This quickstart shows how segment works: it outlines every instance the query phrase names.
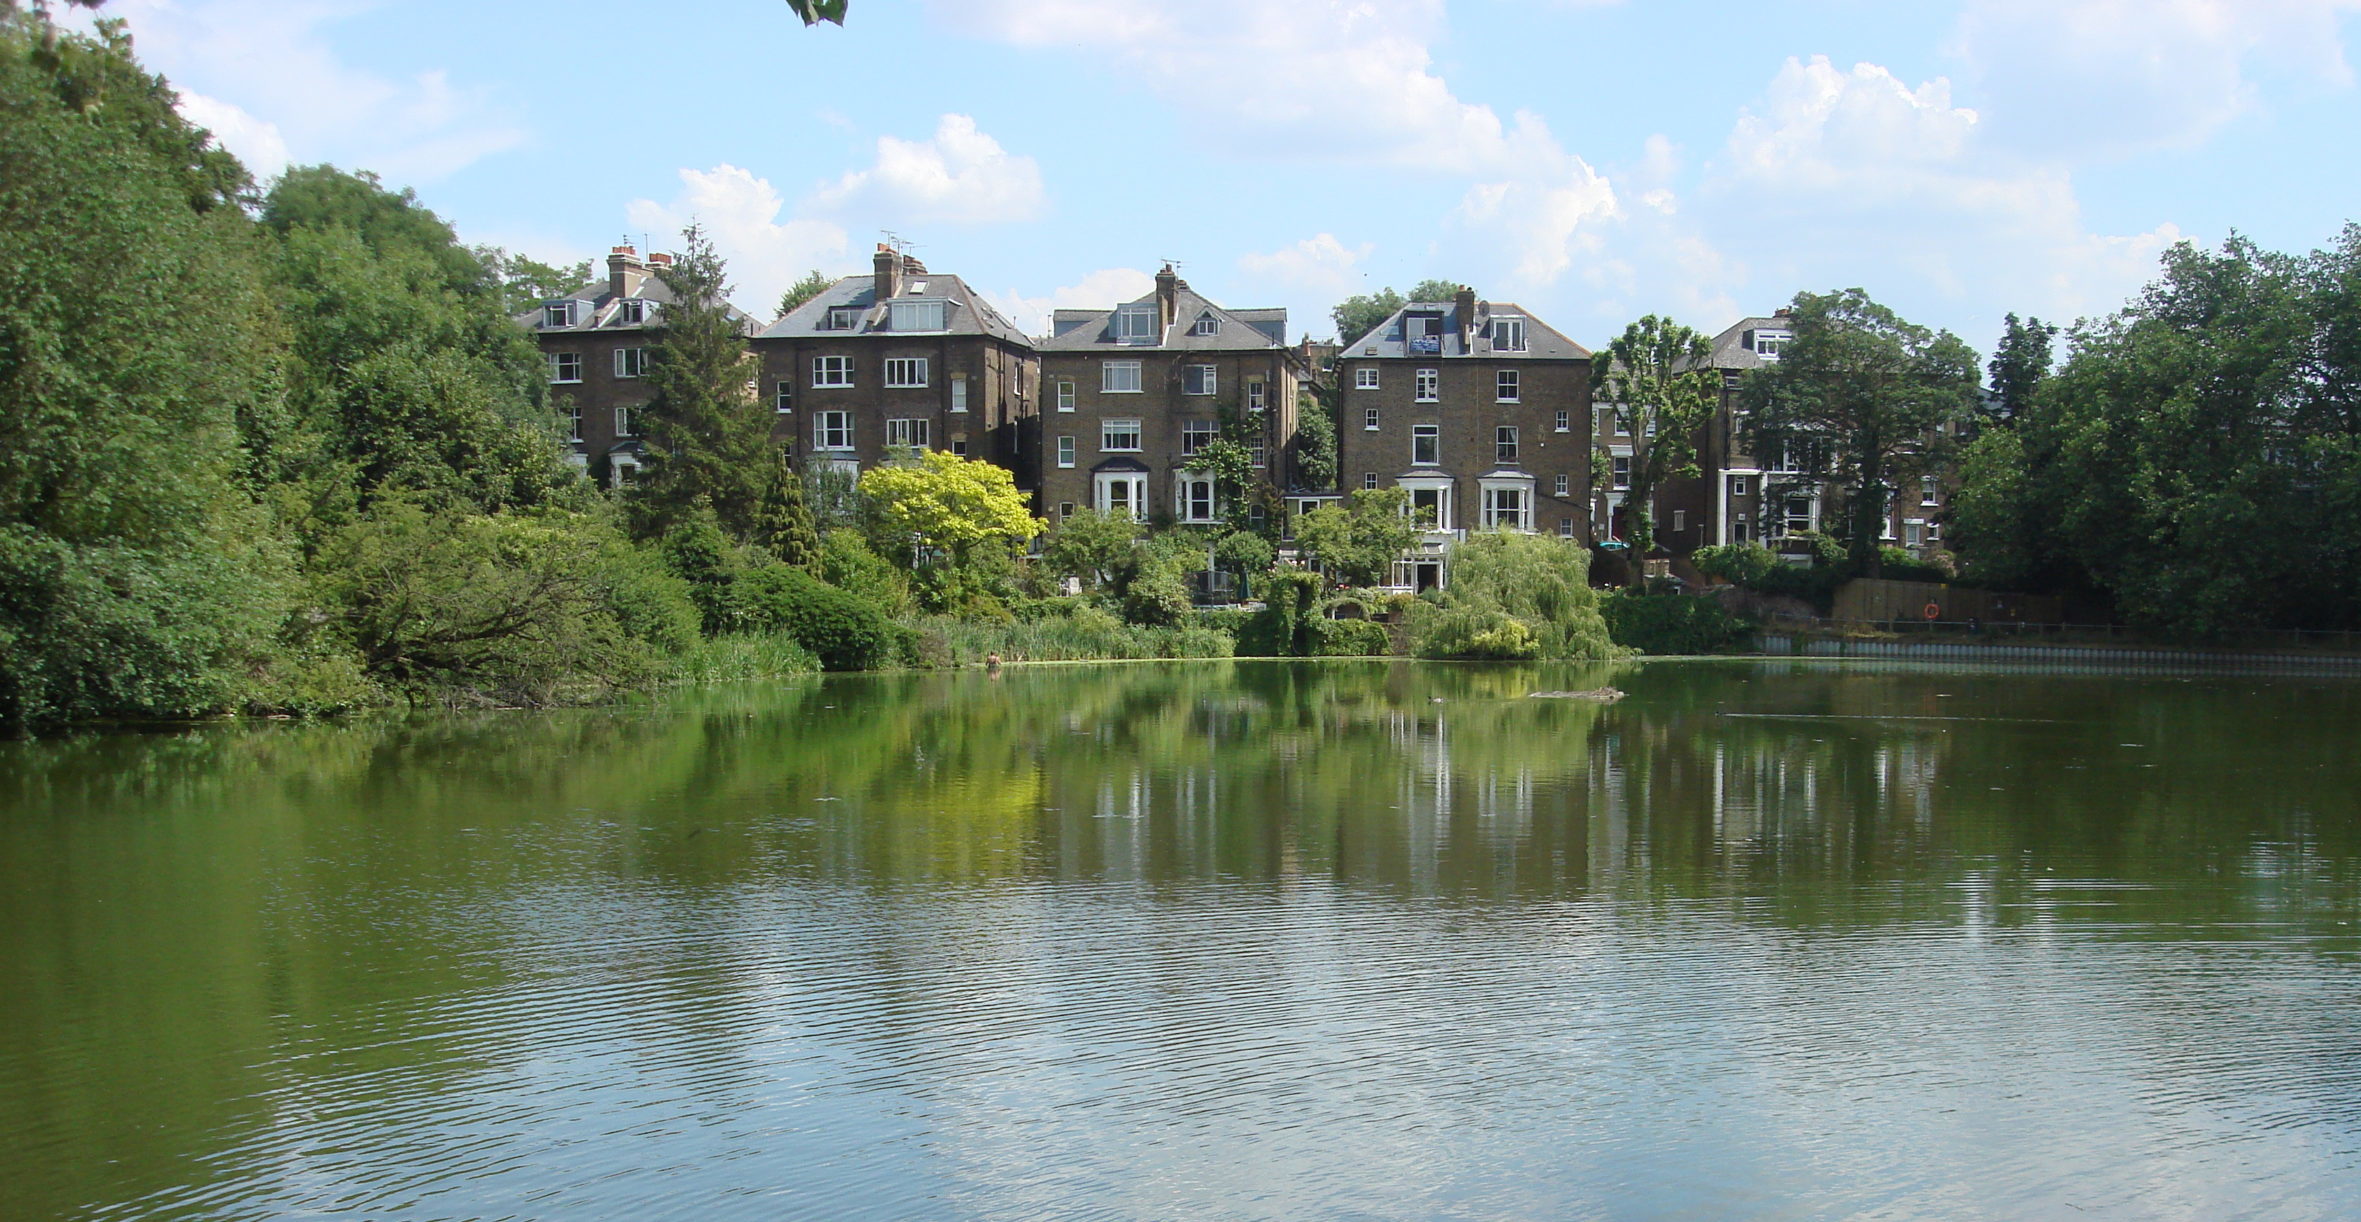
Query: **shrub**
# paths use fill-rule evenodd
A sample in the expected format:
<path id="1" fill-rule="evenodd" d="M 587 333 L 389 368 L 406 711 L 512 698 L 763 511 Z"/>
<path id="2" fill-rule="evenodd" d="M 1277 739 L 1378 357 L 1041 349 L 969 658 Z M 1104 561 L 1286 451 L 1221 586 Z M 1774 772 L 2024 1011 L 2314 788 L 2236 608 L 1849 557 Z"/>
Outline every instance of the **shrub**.
<path id="1" fill-rule="evenodd" d="M 914 608 L 910 583 L 900 569 L 871 549 L 859 533 L 844 528 L 827 532 L 823 537 L 816 575 L 830 585 L 858 596 L 889 617 L 908 614 Z"/>
<path id="2" fill-rule="evenodd" d="M 1322 597 L 1323 583 L 1318 574 L 1302 570 L 1283 569 L 1272 572 L 1265 580 L 1264 607 L 1251 615 L 1239 633 L 1238 650 L 1242 656 L 1277 657 L 1307 656 L 1315 645 L 1312 625 L 1317 621 L 1316 610 Z"/>
<path id="3" fill-rule="evenodd" d="M 1385 625 L 1367 620 L 1344 620 L 1318 619 L 1313 622 L 1313 655 L 1327 657 L 1364 656 L 1383 656 L 1392 653 L 1392 639 Z"/>
<path id="4" fill-rule="evenodd" d="M 1618 591 L 1601 598 L 1601 609 L 1614 643 L 1653 655 L 1689 655 L 1723 652 L 1741 647 L 1751 636 L 1752 626 L 1711 599 L 1677 594 L 1652 595 Z"/>
<path id="5" fill-rule="evenodd" d="M 1416 653 L 1425 658 L 1468 660 L 1530 660 L 1541 656 L 1541 641 L 1527 624 L 1497 609 L 1463 606 L 1438 610 L 1424 620 L 1418 631 Z"/>
<path id="6" fill-rule="evenodd" d="M 838 671 L 873 669 L 891 662 L 901 645 L 891 622 L 873 604 L 852 593 L 822 583 L 801 571 L 783 566 L 767 566 L 742 575 L 732 587 L 731 621 L 753 631 L 786 631 L 818 657 L 823 670 Z"/>
<path id="7" fill-rule="evenodd" d="M 816 656 L 788 633 L 734 633 L 695 642 L 675 658 L 671 679 L 677 683 L 699 684 L 773 679 L 816 672 L 821 668 Z"/>
<path id="8" fill-rule="evenodd" d="M 1952 581 L 1957 575 L 1949 553 L 1937 552 L 1924 560 L 1901 547 L 1885 546 L 1880 549 L 1881 576 L 1886 579 L 1943 583 Z"/>

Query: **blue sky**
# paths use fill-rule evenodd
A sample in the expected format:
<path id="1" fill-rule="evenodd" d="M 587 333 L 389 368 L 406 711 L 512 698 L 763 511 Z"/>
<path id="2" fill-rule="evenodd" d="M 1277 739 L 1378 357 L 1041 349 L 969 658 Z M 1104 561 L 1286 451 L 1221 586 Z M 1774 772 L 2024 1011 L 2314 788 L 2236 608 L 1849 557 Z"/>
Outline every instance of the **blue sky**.
<path id="1" fill-rule="evenodd" d="M 2006 311 L 2064 320 L 2114 310 L 2147 279 L 2170 241 L 2218 242 L 2234 229 L 2278 250 L 2312 250 L 2361 215 L 2361 99 L 2348 43 L 2361 28 L 2361 0 L 1969 0 L 1734 4 L 1633 0 L 853 0 L 847 27 L 804 28 L 779 0 L 541 5 L 340 0 L 114 0 L 146 60 L 183 90 L 183 108 L 266 176 L 291 161 L 373 169 L 416 192 L 468 239 L 562 260 L 600 256 L 626 234 L 669 249 L 682 223 L 700 219 L 732 262 L 740 303 L 761 315 L 803 270 L 862 271 L 882 230 L 900 235 L 936 271 L 957 272 L 1032 329 L 1052 306 L 1105 305 L 1140 292 L 1161 259 L 1225 305 L 1289 307 L 1295 334 L 1329 335 L 1328 308 L 1347 294 L 1434 277 L 1462 280 L 1596 347 L 1641 313 L 1664 312 L 1709 332 L 1810 290 L 1858 286 L 1910 317 L 1988 350 Z"/>

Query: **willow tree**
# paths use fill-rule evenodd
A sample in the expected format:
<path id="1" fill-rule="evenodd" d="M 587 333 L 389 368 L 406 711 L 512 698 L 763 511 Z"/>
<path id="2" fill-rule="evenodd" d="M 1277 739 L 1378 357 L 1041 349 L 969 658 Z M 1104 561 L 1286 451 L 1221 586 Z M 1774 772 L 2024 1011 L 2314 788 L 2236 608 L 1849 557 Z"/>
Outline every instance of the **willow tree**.
<path id="1" fill-rule="evenodd" d="M 1633 323 L 1593 361 L 1593 397 L 1616 421 L 1616 433 L 1629 435 L 1632 450 L 1626 503 L 1631 585 L 1641 584 L 1655 536 L 1654 494 L 1667 480 L 1697 476 L 1695 436 L 1716 410 L 1718 373 L 1709 365 L 1710 345 L 1702 335 L 1682 324 L 1651 314 Z"/>
<path id="2" fill-rule="evenodd" d="M 1925 473 L 1937 458 L 1940 425 L 1974 411 L 1978 395 L 1977 354 L 1955 336 L 1912 325 L 1856 288 L 1826 294 L 1798 293 L 1791 310 L 1793 335 L 1776 364 L 1748 374 L 1742 394 L 1746 440 L 1757 455 L 1784 449 L 1806 475 L 1836 488 L 1846 509 L 1844 543 L 1855 571 L 1874 576 L 1879 571 L 1880 545 L 1892 490 L 1906 479 Z"/>

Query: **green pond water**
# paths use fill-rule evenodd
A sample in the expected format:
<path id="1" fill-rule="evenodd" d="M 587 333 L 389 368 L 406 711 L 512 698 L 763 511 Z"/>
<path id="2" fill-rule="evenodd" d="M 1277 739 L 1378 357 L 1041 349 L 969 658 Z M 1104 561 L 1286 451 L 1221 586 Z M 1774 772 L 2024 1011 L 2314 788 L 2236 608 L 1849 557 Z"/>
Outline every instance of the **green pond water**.
<path id="1" fill-rule="evenodd" d="M 1023 668 L 718 689 L 621 709 L 128 733 L 0 745 L 0 1219 L 519 1219 L 2335 1218 L 2361 1215 L 2361 682 L 2225 675 L 2047 674 L 1788 662 L 1675 662 L 1617 669 L 1243 662 Z M 1630 695 L 1612 706 L 1527 696 L 1611 681 Z"/>

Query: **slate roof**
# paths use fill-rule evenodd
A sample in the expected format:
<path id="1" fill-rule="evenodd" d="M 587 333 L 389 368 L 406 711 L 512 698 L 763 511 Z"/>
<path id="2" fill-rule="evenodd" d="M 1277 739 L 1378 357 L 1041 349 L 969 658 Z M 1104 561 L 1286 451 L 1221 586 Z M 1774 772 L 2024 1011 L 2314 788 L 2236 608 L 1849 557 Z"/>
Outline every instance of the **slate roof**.
<path id="1" fill-rule="evenodd" d="M 1785 317 L 1757 316 L 1741 320 L 1717 335 L 1712 341 L 1710 363 L 1712 367 L 1725 370 L 1743 370 L 1763 368 L 1776 362 L 1767 360 L 1754 351 L 1748 342 L 1753 332 L 1759 329 L 1793 332 L 1793 320 Z"/>
<path id="2" fill-rule="evenodd" d="M 659 325 L 663 308 L 677 300 L 668 286 L 650 270 L 633 293 L 621 298 L 612 293 L 608 278 L 590 280 L 563 298 L 551 298 L 531 309 L 514 315 L 514 321 L 540 334 L 560 334 L 642 330 Z M 575 302 L 574 324 L 566 327 L 545 326 L 547 304 L 560 300 Z M 759 322 L 734 304 L 724 303 L 742 333 L 751 337 L 759 328 Z M 622 304 L 626 299 L 655 304 L 657 309 L 644 312 L 642 322 L 624 322 Z"/>
<path id="3" fill-rule="evenodd" d="M 1170 351 L 1213 351 L 1266 350 L 1286 347 L 1287 314 L 1284 308 L 1227 309 L 1209 301 L 1180 281 L 1175 287 L 1175 321 L 1155 343 L 1118 343 L 1113 334 L 1113 320 L 1120 307 L 1103 310 L 1059 309 L 1052 314 L 1052 335 L 1038 345 L 1043 352 L 1067 352 L 1151 349 Z M 1217 324 L 1212 334 L 1195 334 L 1197 321 L 1208 316 Z M 1154 291 L 1123 304 L 1157 306 L 1157 295 Z"/>
<path id="4" fill-rule="evenodd" d="M 896 335 L 888 327 L 888 311 L 876 298 L 874 273 L 841 278 L 811 300 L 761 330 L 759 339 Z M 945 331 L 928 331 L 923 334 L 985 335 L 1014 344 L 1030 346 L 1030 339 L 956 275 L 928 272 L 904 272 L 901 301 L 941 300 L 947 302 Z M 825 327 L 831 308 L 849 307 L 860 311 L 854 329 Z M 923 284 L 921 293 L 911 290 Z"/>
<path id="5" fill-rule="evenodd" d="M 1482 357 L 1488 360 L 1585 359 L 1591 351 L 1555 330 L 1515 303 L 1478 301 L 1469 333 L 1473 343 L 1462 345 L 1456 302 L 1409 302 L 1355 342 L 1339 347 L 1337 360 L 1419 357 Z M 1490 320 L 1496 316 L 1516 316 L 1525 320 L 1526 349 L 1493 352 L 1488 336 Z M 1406 319 L 1429 314 L 1440 316 L 1440 326 L 1432 347 L 1414 351 L 1412 342 L 1406 338 Z"/>

